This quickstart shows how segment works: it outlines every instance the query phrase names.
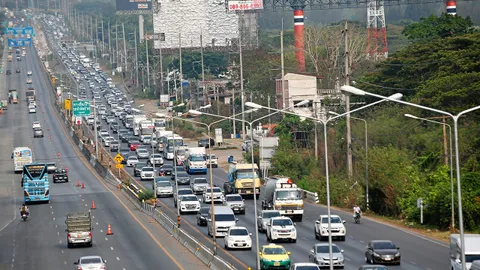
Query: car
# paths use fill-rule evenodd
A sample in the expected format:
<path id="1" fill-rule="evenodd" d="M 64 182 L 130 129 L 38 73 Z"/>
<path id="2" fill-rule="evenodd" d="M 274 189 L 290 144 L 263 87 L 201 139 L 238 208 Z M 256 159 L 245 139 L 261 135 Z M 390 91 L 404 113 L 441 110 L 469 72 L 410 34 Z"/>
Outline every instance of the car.
<path id="1" fill-rule="evenodd" d="M 331 225 L 331 232 L 332 238 L 340 238 L 341 241 L 345 241 L 346 236 L 346 232 L 345 221 L 341 219 L 338 215 L 331 215 L 330 223 Z M 320 215 L 317 221 L 315 221 L 314 230 L 315 238 L 321 241 L 328 238 L 329 235 L 328 230 L 328 215 Z"/>
<path id="2" fill-rule="evenodd" d="M 6 75 L 11 75 L 11 70 L 6 70 Z"/>
<path id="3" fill-rule="evenodd" d="M 131 141 L 130 143 L 129 141 L 129 146 L 131 151 L 136 151 L 137 147 L 141 144 L 140 143 L 139 141 Z"/>
<path id="4" fill-rule="evenodd" d="M 189 188 L 178 188 L 178 191 L 174 191 L 173 200 L 174 198 L 174 204 L 176 208 L 177 206 L 177 196 L 188 195 L 194 195 L 193 191 Z"/>
<path id="5" fill-rule="evenodd" d="M 177 205 L 179 204 L 180 208 L 179 210 L 181 215 L 182 214 L 186 212 L 193 212 L 195 213 L 199 211 L 201 207 L 200 202 L 197 197 L 196 195 L 181 195 L 179 197 Z"/>
<path id="6" fill-rule="evenodd" d="M 206 159 L 208 167 L 209 165 L 210 167 L 210 163 L 212 168 L 218 168 L 218 157 L 214 154 L 209 155 L 211 156 L 207 155 L 207 159 Z"/>
<path id="7" fill-rule="evenodd" d="M 270 219 L 276 217 L 280 217 L 281 215 L 279 211 L 277 210 L 262 210 L 257 218 L 258 228 L 259 232 L 266 232 Z"/>
<path id="8" fill-rule="evenodd" d="M 21 70 L 20 69 L 16 69 L 16 73 L 21 73 Z"/>
<path id="9" fill-rule="evenodd" d="M 41 128 L 40 122 L 36 121 L 35 120 L 32 124 L 32 128 L 38 128 L 36 127 Z"/>
<path id="10" fill-rule="evenodd" d="M 364 265 L 360 267 L 359 266 L 358 270 L 388 270 L 388 268 L 382 265 Z"/>
<path id="11" fill-rule="evenodd" d="M 283 246 L 274 244 L 267 245 L 263 245 L 261 248 L 259 253 L 260 257 L 260 269 L 290 269 L 291 261 L 289 256 L 291 252 L 287 252 Z"/>
<path id="12" fill-rule="evenodd" d="M 26 81 L 27 84 L 32 84 L 32 82 L 33 82 L 31 78 L 27 78 Z"/>
<path id="13" fill-rule="evenodd" d="M 365 256 L 365 261 L 371 264 L 381 263 L 384 264 L 392 264 L 401 265 L 401 255 L 399 251 L 399 247 L 396 246 L 392 241 L 388 240 L 371 240 L 366 247 Z"/>
<path id="14" fill-rule="evenodd" d="M 245 214 L 246 209 L 245 205 L 244 200 L 240 194 L 227 194 L 229 195 L 225 195 L 225 199 L 223 204 L 231 208 L 235 214 L 239 213 L 240 214 Z"/>
<path id="15" fill-rule="evenodd" d="M 58 169 L 54 171 L 53 176 L 53 183 L 62 182 L 68 182 L 68 174 L 66 170 L 64 169 Z"/>
<path id="16" fill-rule="evenodd" d="M 141 149 L 137 148 L 136 150 L 136 154 L 139 159 L 147 159 L 149 158 L 149 154 L 148 150 L 144 149 Z"/>
<path id="17" fill-rule="evenodd" d="M 44 135 L 43 131 L 41 127 L 35 127 L 37 128 L 33 128 L 33 134 L 34 138 L 40 137 L 44 137 Z"/>
<path id="18" fill-rule="evenodd" d="M 36 107 L 32 105 L 29 105 L 28 107 L 29 113 L 36 113 Z"/>
<path id="19" fill-rule="evenodd" d="M 209 184 L 206 178 L 194 178 L 190 183 L 191 188 L 195 193 L 196 194 L 203 194 L 203 193 L 207 188 L 209 185 Z"/>
<path id="20" fill-rule="evenodd" d="M 252 246 L 252 244 L 251 233 L 249 233 L 246 227 L 233 226 L 231 227 L 230 227 L 227 233 L 224 238 L 224 245 L 225 249 L 246 249 L 251 250 Z"/>
<path id="21" fill-rule="evenodd" d="M 221 187 L 208 187 L 202 195 L 203 203 L 210 203 L 212 200 L 212 190 L 213 192 L 213 201 L 223 203 L 225 198 L 223 192 L 220 188 Z"/>
<path id="22" fill-rule="evenodd" d="M 108 136 L 109 137 L 104 137 L 103 139 L 105 148 L 106 147 L 110 147 L 110 144 L 113 140 L 114 142 L 114 137 Z"/>
<path id="23" fill-rule="evenodd" d="M 173 186 L 167 177 L 156 177 L 153 182 L 153 183 L 152 187 L 155 192 L 157 198 L 160 197 L 168 197 L 173 196 Z"/>
<path id="24" fill-rule="evenodd" d="M 311 248 L 309 255 L 309 262 L 314 263 L 321 267 L 330 267 L 330 248 L 328 243 L 317 243 Z M 343 269 L 345 264 L 345 259 L 343 255 L 344 251 L 339 249 L 337 245 L 332 244 L 332 255 L 333 265 L 335 268 L 339 268 Z"/>
<path id="25" fill-rule="evenodd" d="M 180 149 L 176 150 L 176 156 L 177 164 L 183 164 L 186 158 L 186 150 L 184 149 Z"/>
<path id="26" fill-rule="evenodd" d="M 190 183 L 190 178 L 189 174 L 184 171 L 180 171 L 182 172 L 177 172 L 177 176 L 175 178 L 179 185 L 189 185 Z"/>
<path id="27" fill-rule="evenodd" d="M 215 145 L 214 140 L 212 139 L 207 138 L 203 138 L 198 141 L 198 147 L 203 147 L 208 148 Z"/>
<path id="28" fill-rule="evenodd" d="M 164 164 L 164 162 L 163 158 L 161 154 L 154 154 L 150 155 L 148 163 L 152 165 L 160 165 L 160 166 Z"/>
<path id="29" fill-rule="evenodd" d="M 149 165 L 145 162 L 137 162 L 137 163 L 133 165 L 133 173 L 135 177 L 139 177 L 140 175 L 141 170 L 144 166 L 145 167 Z"/>
<path id="30" fill-rule="evenodd" d="M 113 152 L 117 152 L 119 148 L 119 144 L 120 145 L 118 141 L 116 140 L 112 140 L 114 141 L 110 141 L 109 146 L 110 144 L 110 151 Z"/>
<path id="31" fill-rule="evenodd" d="M 75 268 L 75 270 L 80 270 L 84 269 L 93 270 L 100 270 L 107 269 L 106 266 L 107 261 L 101 258 L 103 257 L 97 256 L 84 256 L 79 258 L 77 262 L 74 262 Z"/>
<path id="32" fill-rule="evenodd" d="M 267 241 L 272 242 L 279 240 L 288 240 L 295 243 L 297 239 L 297 234 L 294 222 L 288 217 L 280 216 L 282 217 L 277 217 L 271 218 L 267 226 L 267 230 L 266 235 Z"/>
<path id="33" fill-rule="evenodd" d="M 55 172 L 53 171 L 57 170 L 57 167 L 55 162 L 48 162 L 50 163 L 46 163 L 46 167 L 47 173 L 50 173 L 48 174 Z"/>
<path id="34" fill-rule="evenodd" d="M 313 263 L 301 262 L 296 262 L 298 263 L 293 263 L 290 268 L 290 270 L 320 270 L 320 267 L 317 265 Z"/>
<path id="35" fill-rule="evenodd" d="M 173 165 L 171 164 L 164 164 L 161 169 L 162 169 L 165 176 L 170 176 L 171 178 L 173 167 Z"/>
<path id="36" fill-rule="evenodd" d="M 33 72 L 32 74 L 32 71 L 28 70 L 30 71 L 27 71 L 27 76 L 32 76 Z"/>
<path id="37" fill-rule="evenodd" d="M 119 152 L 119 154 L 123 157 L 123 161 L 120 163 L 125 164 L 126 164 L 126 159 L 127 161 L 129 154 L 130 156 L 130 149 L 128 148 L 120 148 L 118 152 Z"/>
<path id="38" fill-rule="evenodd" d="M 197 222 L 197 225 L 202 226 L 207 226 L 207 221 L 209 210 L 212 208 L 210 207 L 201 207 L 199 211 L 198 210 L 196 218 Z"/>
<path id="39" fill-rule="evenodd" d="M 129 156 L 126 162 L 127 166 L 127 167 L 131 167 L 135 164 L 139 162 L 138 158 L 136 157 L 138 156 Z"/>
<path id="40" fill-rule="evenodd" d="M 185 172 L 186 174 L 186 170 L 184 166 L 173 166 L 172 164 L 172 172 L 171 174 L 172 180 L 175 180 L 175 174 L 182 173 L 180 172 Z"/>
<path id="41" fill-rule="evenodd" d="M 142 168 L 140 172 L 140 179 L 141 181 L 148 180 L 154 180 L 155 176 L 155 171 L 153 167 L 150 167 L 146 166 Z"/>

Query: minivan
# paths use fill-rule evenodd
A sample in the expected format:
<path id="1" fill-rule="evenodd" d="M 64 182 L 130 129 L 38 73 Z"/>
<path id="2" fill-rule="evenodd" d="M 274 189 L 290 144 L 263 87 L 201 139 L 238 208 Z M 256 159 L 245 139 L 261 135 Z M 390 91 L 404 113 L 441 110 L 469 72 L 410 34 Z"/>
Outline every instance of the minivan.
<path id="1" fill-rule="evenodd" d="M 207 219 L 208 235 L 212 237 L 214 232 L 212 218 L 214 214 L 215 221 L 215 237 L 223 237 L 227 235 L 228 231 L 231 226 L 235 226 L 238 220 L 235 216 L 234 213 L 230 207 L 222 206 L 217 206 L 213 209 L 210 209 L 208 213 Z M 211 211 L 214 210 L 214 212 Z"/>
<path id="2" fill-rule="evenodd" d="M 471 265 L 470 270 L 480 270 L 480 260 L 475 260 L 477 261 L 473 261 Z"/>

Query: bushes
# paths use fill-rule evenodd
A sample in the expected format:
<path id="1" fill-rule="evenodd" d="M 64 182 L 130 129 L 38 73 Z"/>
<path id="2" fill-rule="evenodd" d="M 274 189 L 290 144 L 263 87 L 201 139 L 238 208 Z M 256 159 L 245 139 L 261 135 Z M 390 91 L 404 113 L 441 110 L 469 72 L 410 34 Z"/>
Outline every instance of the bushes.
<path id="1" fill-rule="evenodd" d="M 138 194 L 141 201 L 145 200 L 145 201 L 155 198 L 155 193 L 153 191 L 149 190 L 144 190 Z"/>

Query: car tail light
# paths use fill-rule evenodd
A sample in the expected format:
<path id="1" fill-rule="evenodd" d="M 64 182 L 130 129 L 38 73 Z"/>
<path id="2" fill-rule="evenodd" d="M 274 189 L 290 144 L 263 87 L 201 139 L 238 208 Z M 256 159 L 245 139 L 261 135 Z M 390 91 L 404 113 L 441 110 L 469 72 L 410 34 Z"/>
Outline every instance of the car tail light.
<path id="1" fill-rule="evenodd" d="M 49 189 L 47 189 L 46 193 L 45 191 L 45 196 L 48 196 L 49 194 Z"/>
<path id="2" fill-rule="evenodd" d="M 71 236 L 69 232 L 67 235 L 67 238 L 71 238 Z"/>
<path id="3" fill-rule="evenodd" d="M 29 197 L 29 193 L 28 192 L 24 190 L 24 195 L 25 197 Z"/>
<path id="4" fill-rule="evenodd" d="M 78 265 L 77 270 L 83 270 L 83 269 L 80 265 L 79 267 Z"/>
<path id="5" fill-rule="evenodd" d="M 105 266 L 101 266 L 100 269 L 106 269 L 106 267 Z"/>
<path id="6" fill-rule="evenodd" d="M 92 232 L 90 232 L 89 231 L 88 236 L 90 236 L 91 239 L 92 237 Z"/>

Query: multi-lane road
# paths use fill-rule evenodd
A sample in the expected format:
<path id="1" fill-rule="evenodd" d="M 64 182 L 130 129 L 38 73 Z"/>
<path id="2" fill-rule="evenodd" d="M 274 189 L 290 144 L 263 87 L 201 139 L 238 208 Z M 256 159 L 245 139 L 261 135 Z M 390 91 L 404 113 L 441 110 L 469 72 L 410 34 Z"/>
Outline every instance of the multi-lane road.
<path id="1" fill-rule="evenodd" d="M 83 255 L 99 255 L 106 259 L 109 269 L 153 269 L 161 266 L 165 269 L 207 269 L 204 265 L 177 243 L 168 239 L 170 237 L 160 227 L 149 224 L 139 213 L 131 209 L 125 199 L 111 191 L 108 186 L 104 185 L 82 157 L 80 159 L 67 136 L 51 103 L 52 91 L 49 87 L 36 56 L 34 48 L 30 47 L 22 61 L 5 62 L 4 70 L 9 69 L 13 71 L 11 75 L 1 74 L 0 97 L 6 99 L 8 89 L 18 89 L 20 104 L 9 104 L 8 110 L 0 116 L 0 146 L 2 150 L 0 168 L 0 254 L 0 269 L 73 269 L 73 262 Z M 23 192 L 20 181 L 21 175 L 13 173 L 13 162 L 10 158 L 12 148 L 19 146 L 26 146 L 32 148 L 35 162 L 55 161 L 59 166 L 69 168 L 70 183 L 50 184 L 51 203 L 30 206 L 30 218 L 24 222 L 19 217 L 19 209 L 23 201 Z M 97 210 L 92 210 L 93 220 L 93 247 L 66 249 L 65 213 L 90 210 L 92 201 L 96 204 Z M 27 70 L 33 71 L 33 86 L 37 91 L 37 114 L 29 114 L 25 102 Z M 33 121 L 40 121 L 45 133 L 45 138 L 33 138 L 32 125 Z M 106 236 L 107 224 L 111 224 L 114 234 Z M 85 190 L 75 186 L 78 179 L 85 183 Z M 21 70 L 20 74 L 14 73 L 17 68 Z"/>

